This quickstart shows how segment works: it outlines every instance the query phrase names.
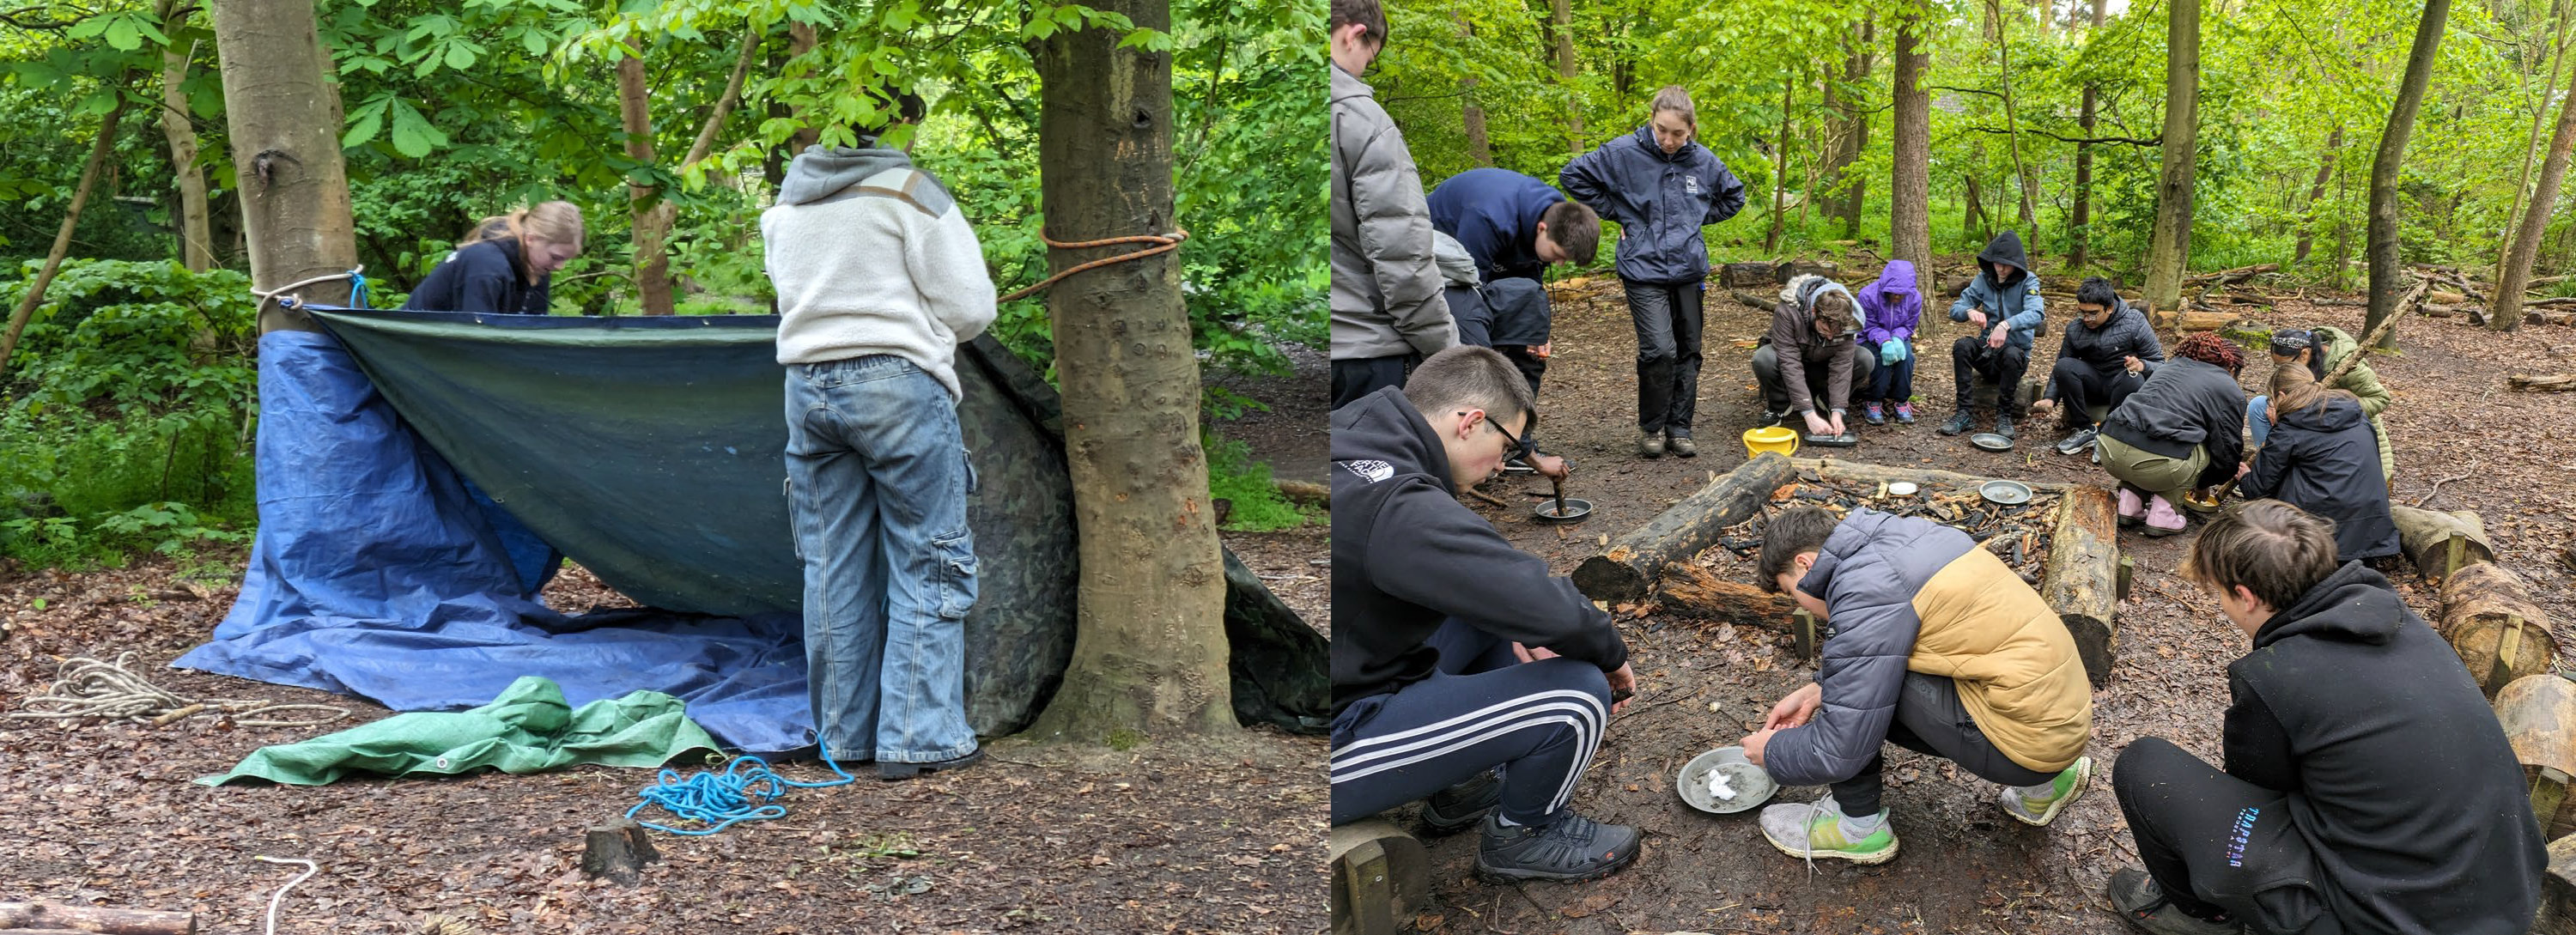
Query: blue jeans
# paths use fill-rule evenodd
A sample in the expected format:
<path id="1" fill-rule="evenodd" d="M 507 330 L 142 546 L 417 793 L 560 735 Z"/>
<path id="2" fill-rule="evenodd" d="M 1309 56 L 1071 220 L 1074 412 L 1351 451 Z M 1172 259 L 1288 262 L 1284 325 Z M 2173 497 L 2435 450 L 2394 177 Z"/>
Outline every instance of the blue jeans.
<path id="1" fill-rule="evenodd" d="M 2247 424 L 2251 431 L 2253 445 L 2259 448 L 2266 442 L 2272 424 L 2267 416 L 2268 404 L 2268 395 L 2258 395 L 2249 400 L 2247 412 Z"/>
<path id="2" fill-rule="evenodd" d="M 974 486 L 954 402 L 941 382 L 907 360 L 886 355 L 871 355 L 823 363 L 788 365 L 786 374 L 787 470 L 792 521 L 804 572 L 803 608 L 810 694 L 820 742 L 835 759 L 926 762 L 962 757 L 977 747 L 964 712 L 963 620 L 977 599 L 977 560 L 966 518 L 966 498 Z"/>

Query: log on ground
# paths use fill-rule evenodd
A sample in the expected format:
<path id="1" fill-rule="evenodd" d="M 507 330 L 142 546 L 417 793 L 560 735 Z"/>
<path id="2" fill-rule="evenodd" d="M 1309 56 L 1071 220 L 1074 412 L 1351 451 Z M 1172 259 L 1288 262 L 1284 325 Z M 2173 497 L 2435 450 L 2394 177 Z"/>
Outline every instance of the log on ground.
<path id="1" fill-rule="evenodd" d="M 2074 640 L 2090 681 L 2097 686 L 2108 683 L 2116 641 L 2115 613 L 2118 601 L 2119 558 L 2116 543 L 2116 508 L 2111 492 L 2097 486 L 2078 486 L 2064 493 L 2039 591 L 2050 607 L 2059 613 Z"/>
<path id="2" fill-rule="evenodd" d="M 2576 391 L 2576 374 L 2539 375 L 2523 374 L 2512 374 L 2508 376 L 2509 386 L 2514 390 L 2537 392 L 2557 392 Z"/>
<path id="3" fill-rule="evenodd" d="M 0 928 L 87 932 L 108 935 L 193 935 L 197 930 L 196 915 L 187 912 L 122 909 L 41 902 L 0 903 Z"/>
<path id="4" fill-rule="evenodd" d="M 606 877 L 623 886 L 632 887 L 640 884 L 642 865 L 660 861 L 660 856 L 643 828 L 632 819 L 620 817 L 586 829 L 584 851 L 579 865 L 584 874 L 593 878 Z"/>
<path id="5" fill-rule="evenodd" d="M 2392 518 L 2400 533 L 2402 549 L 2424 577 L 2438 585 L 2453 567 L 2493 561 L 2496 553 L 2479 517 L 2474 511 L 2443 512 L 2391 505 Z M 2455 535 L 2459 540 L 2455 559 L 2452 542 Z"/>
<path id="6" fill-rule="evenodd" d="M 2576 935 L 2576 836 L 2565 836 L 2552 841 L 2548 846 L 2546 867 L 2542 880 L 2542 898 L 2537 917 L 2529 931 L 2530 935 Z"/>
<path id="7" fill-rule="evenodd" d="M 1664 511 L 1647 524 L 1613 540 L 1605 551 L 1582 562 L 1571 576 L 1578 589 L 1593 600 L 1630 601 L 1648 597 L 1656 579 L 1668 565 L 1683 563 L 1717 541 L 1724 529 L 1756 514 L 1774 490 L 1796 478 L 1796 471 L 1788 458 L 1767 452 L 1737 467 Z"/>
<path id="8" fill-rule="evenodd" d="M 1785 595 L 1767 592 L 1757 584 L 1727 580 L 1708 570 L 1682 561 L 1667 568 L 1657 584 L 1657 600 L 1666 608 L 1683 616 L 1757 625 L 1776 630 L 1787 630 L 1790 616 L 1798 609 L 1794 601 Z"/>
<path id="9" fill-rule="evenodd" d="M 2243 316 L 2232 312 L 2210 312 L 2192 311 L 2181 313 L 2173 319 L 2174 330 L 2189 332 L 2198 331 L 2216 331 L 2243 319 Z"/>
<path id="10" fill-rule="evenodd" d="M 2515 679 L 2550 671 L 2558 649 L 2546 613 L 2535 603 L 2523 578 L 2495 563 L 2479 563 L 2462 568 L 2441 585 L 2442 613 L 2436 627 L 2459 654 L 2470 675 L 2490 698 Z"/>
<path id="11" fill-rule="evenodd" d="M 1927 487 L 1939 485 L 1977 486 L 1995 478 L 1935 469 L 1898 467 L 1829 458 L 1816 459 L 1793 459 L 1792 463 L 1800 472 L 1813 471 L 1820 476 L 1872 482 L 1911 482 Z M 2026 482 L 2036 492 L 2062 493 L 2074 485 L 2057 482 Z"/>
<path id="12" fill-rule="evenodd" d="M 2519 678 L 2498 693 L 2493 702 L 2496 715 L 2523 771 L 2535 814 L 2548 837 L 2561 837 L 2576 829 L 2576 799 L 2566 795 L 2570 777 L 2576 777 L 2576 684 L 2553 673 Z"/>

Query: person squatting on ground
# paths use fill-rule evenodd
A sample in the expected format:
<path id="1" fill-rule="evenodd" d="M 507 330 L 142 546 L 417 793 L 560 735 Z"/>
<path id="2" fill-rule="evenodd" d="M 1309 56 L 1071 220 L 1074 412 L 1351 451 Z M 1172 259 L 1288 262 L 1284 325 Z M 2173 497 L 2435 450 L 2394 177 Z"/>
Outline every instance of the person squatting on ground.
<path id="1" fill-rule="evenodd" d="M 2104 422 L 2097 438 L 2104 470 L 2120 482 L 2117 510 L 2123 526 L 2144 522 L 2146 535 L 2159 536 L 2182 532 L 2186 524 L 2180 505 L 2186 492 L 2217 485 L 2238 476 L 2243 446 L 2244 393 L 2236 381 L 2244 361 L 2237 346 L 2210 332 L 2193 333 L 2178 343 L 2172 358 L 2159 366 Z"/>
<path id="2" fill-rule="evenodd" d="M 1685 457 L 1697 453 L 1691 439 L 1702 359 L 1703 301 L 1709 259 L 1702 228 L 1734 217 L 1744 206 L 1744 187 L 1709 149 L 1695 142 L 1696 108 L 1684 88 L 1666 85 L 1653 96 L 1647 125 L 1574 159 L 1559 174 L 1566 193 L 1620 226 L 1616 266 L 1636 328 L 1640 455 L 1657 458 L 1668 448 Z"/>
<path id="3" fill-rule="evenodd" d="M 577 207 L 565 201 L 550 201 L 483 220 L 459 246 L 442 260 L 408 297 L 403 309 L 488 314 L 550 314 L 550 275 L 583 250 L 584 222 Z"/>
<path id="4" fill-rule="evenodd" d="M 786 367 L 787 468 L 791 515 L 804 569 L 803 609 L 811 696 L 820 742 L 828 756 L 875 760 L 881 778 L 892 780 L 971 765 L 983 756 L 965 716 L 963 620 L 977 598 L 977 563 L 965 507 L 975 483 L 957 416 L 956 346 L 979 335 L 996 316 L 996 296 L 974 230 L 939 181 L 864 132 L 855 147 L 815 146 L 796 156 L 762 225 L 767 270 L 780 302 L 777 360 Z M 892 105 L 903 123 L 918 121 L 924 105 L 908 92 Z"/>
<path id="5" fill-rule="evenodd" d="M 1740 741 L 1748 756 L 1782 785 L 1831 784 L 1831 793 L 1813 803 L 1768 805 L 1758 820 L 1767 841 L 1789 855 L 1879 864 L 1895 857 L 1899 843 L 1881 799 L 1882 742 L 1951 760 L 1966 772 L 2003 785 L 1998 804 L 2018 822 L 2045 826 L 2086 789 L 2092 765 L 2083 752 L 2091 736 L 2091 690 L 2070 633 L 2055 612 L 2002 561 L 1959 530 L 1922 519 L 1898 517 L 1862 507 L 1840 521 L 1822 508 L 1800 507 L 1774 515 L 1764 532 L 1759 571 L 1765 588 L 1785 593 L 1826 624 L 1818 679 L 1776 703 L 1761 729 Z"/>
<path id="6" fill-rule="evenodd" d="M 2216 598 L 2226 618 L 2253 640 L 2250 652 L 2227 666 L 2231 701 L 2223 725 L 2224 771 L 2152 735 L 2131 742 L 2114 763 L 2113 788 L 2144 867 L 2117 870 L 2108 885 L 2112 904 L 2142 930 L 2161 935 L 2344 933 L 2383 935 L 2504 935 L 2526 931 L 2536 912 L 2546 854 L 2517 760 L 2492 710 L 2450 646 L 2404 604 L 2385 577 L 2358 563 L 2337 564 L 2329 522 L 2276 500 L 2240 503 L 2210 521 L 2188 551 L 2180 572 Z"/>
<path id="7" fill-rule="evenodd" d="M 1473 261 L 1465 246 L 1445 232 L 1434 231 L 1435 255 L 1444 277 L 1444 295 L 1462 345 L 1493 348 L 1505 354 L 1527 382 L 1535 399 L 1545 367 L 1545 360 L 1526 353 L 1534 346 L 1546 344 L 1550 313 L 1544 287 L 1535 279 L 1509 278 L 1481 284 Z M 1525 439 L 1532 450 L 1524 464 L 1543 476 L 1562 480 L 1570 470 L 1564 458 L 1535 452 L 1536 439 Z M 1511 347 L 1496 347 L 1497 340 L 1515 342 Z"/>
<path id="8" fill-rule="evenodd" d="M 1431 356 L 1402 388 L 1385 388 L 1332 414 L 1334 604 L 1337 624 L 1330 653 L 1334 711 L 1330 737 L 1331 823 L 1342 825 L 1427 796 L 1423 819 L 1435 831 L 1456 831 L 1483 820 L 1477 868 L 1488 875 L 1516 879 L 1585 879 L 1613 872 L 1636 857 L 1641 839 L 1633 827 L 1601 824 L 1574 814 L 1567 805 L 1610 720 L 1636 688 L 1627 648 L 1609 618 L 1539 557 L 1519 550 L 1457 499 L 1457 492 L 1494 476 L 1538 420 L 1535 406 L 1510 362 L 1489 348 L 1461 347 Z M 1482 777 L 1499 767 L 1499 783 Z"/>
<path id="9" fill-rule="evenodd" d="M 1956 392 L 1954 416 L 1938 430 L 1945 436 L 1971 431 L 1976 423 L 1974 392 L 1980 378 L 1996 387 L 1997 409 L 1995 432 L 2008 438 L 2016 435 L 2014 421 L 2019 415 L 2019 388 L 2036 335 L 2046 322 L 2044 300 L 2017 233 L 2009 230 L 1997 235 L 1977 258 L 1981 273 L 1970 281 L 1948 311 L 1950 320 L 1969 322 L 1978 332 L 1958 339 L 1952 346 Z"/>
<path id="10" fill-rule="evenodd" d="M 1916 361 L 1911 339 L 1920 322 L 1923 303 L 1913 263 L 1905 260 L 1890 260 L 1876 281 L 1856 296 L 1863 312 L 1864 324 L 1859 339 L 1864 357 L 1875 361 L 1865 398 L 1864 419 L 1871 425 L 1882 425 L 1891 410 L 1898 425 L 1913 425 L 1915 418 L 1912 383 Z"/>
<path id="11" fill-rule="evenodd" d="M 1332 403 L 1336 408 L 1382 387 L 1401 386 L 1409 369 L 1423 358 L 1457 343 L 1435 262 L 1431 223 L 1418 173 L 1399 128 L 1374 98 L 1372 88 L 1358 77 L 1384 48 L 1388 24 L 1377 0 L 1332 0 L 1329 23 L 1331 68 L 1330 101 L 1332 150 L 1330 319 Z"/>
<path id="12" fill-rule="evenodd" d="M 2308 330 L 2284 330 L 2273 333 L 2267 349 L 2276 364 L 2295 360 L 2320 381 L 2362 350 L 2354 336 L 2334 327 L 2320 327 Z M 2355 362 L 2351 369 L 2331 382 L 2327 388 L 2351 393 L 2357 400 L 2375 435 L 2383 480 L 2393 478 L 2393 450 L 2381 414 L 2393 403 L 2393 397 L 2367 362 Z M 2269 401 L 2268 395 L 2257 395 L 2248 405 L 2248 422 L 2256 448 L 2264 445 L 2272 423 L 2263 412 Z"/>
<path id="13" fill-rule="evenodd" d="M 2387 485 L 2381 471 L 2375 438 L 2357 399 L 2348 392 L 2323 388 L 2304 364 L 2291 359 L 2277 364 L 2270 385 L 2270 401 L 2261 418 L 2274 423 L 2265 442 L 2243 473 L 2237 490 L 2247 499 L 2278 499 L 2331 522 L 2336 546 L 2338 563 L 2397 555 L 2401 541 L 2391 513 Z"/>
<path id="14" fill-rule="evenodd" d="M 2080 284 L 2075 298 L 2077 317 L 2067 325 L 2047 387 L 2032 409 L 2033 418 L 2042 417 L 2063 404 L 2061 421 L 2070 431 L 2055 447 L 2062 454 L 2078 454 L 2094 444 L 2098 433 L 2089 409 L 2096 404 L 2114 410 L 2140 387 L 2164 357 L 2162 346 L 2145 314 L 2126 306 L 2109 279 L 2091 276 Z"/>
<path id="15" fill-rule="evenodd" d="M 1848 433 L 1847 408 L 1870 382 L 1876 359 L 1862 353 L 1856 338 L 1863 326 L 1856 300 L 1842 285 L 1820 275 L 1800 274 L 1782 288 L 1769 332 L 1752 356 L 1751 367 L 1765 398 L 1764 425 L 1778 424 L 1794 416 L 1801 418 L 1808 434 L 1839 437 Z M 1792 365 L 1784 368 L 1782 357 L 1788 357 Z"/>

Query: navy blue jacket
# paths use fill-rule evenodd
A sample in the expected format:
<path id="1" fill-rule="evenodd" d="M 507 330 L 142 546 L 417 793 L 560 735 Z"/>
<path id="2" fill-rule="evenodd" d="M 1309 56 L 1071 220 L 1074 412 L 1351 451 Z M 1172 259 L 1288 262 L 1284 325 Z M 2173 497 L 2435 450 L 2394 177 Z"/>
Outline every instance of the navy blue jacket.
<path id="1" fill-rule="evenodd" d="M 1694 141 L 1667 155 L 1656 142 L 1649 125 L 1574 159 L 1559 175 L 1564 191 L 1620 226 L 1616 268 L 1622 280 L 1656 284 L 1681 284 L 1704 280 L 1710 264 L 1701 228 L 1734 217 L 1745 204 L 1745 188 L 1713 153 Z"/>
<path id="2" fill-rule="evenodd" d="M 1999 317 L 2009 322 L 2008 346 L 2026 352 L 2034 346 L 2036 335 L 2045 330 L 2045 310 L 2040 285 L 2031 270 L 2022 244 L 2016 232 L 2006 231 L 1999 234 L 1977 258 L 1981 272 L 1967 284 L 1948 312 L 1953 322 L 1967 322 L 1969 311 L 1982 307 L 1988 317 L 1986 328 L 1990 331 Z M 1998 280 L 1997 263 L 2009 264 L 2017 269 L 2009 281 Z"/>
<path id="3" fill-rule="evenodd" d="M 518 238 L 503 238 L 470 244 L 452 251 L 411 293 L 403 308 L 407 310 L 548 315 L 550 275 L 540 276 L 533 286 L 526 281 L 524 260 Z"/>
<path id="4" fill-rule="evenodd" d="M 1540 179 L 1500 168 L 1478 168 L 1459 173 L 1440 183 L 1426 198 L 1434 228 L 1457 239 L 1467 249 L 1484 281 L 1512 278 L 1541 279 L 1546 264 L 1537 256 L 1535 229 L 1545 211 L 1563 200 L 1563 195 Z"/>
<path id="5" fill-rule="evenodd" d="M 2378 439 L 2356 401 L 2334 393 L 2321 402 L 2281 415 L 2237 489 L 2248 499 L 2274 498 L 2333 521 L 2340 562 L 2398 554 L 2401 540 L 2392 518 L 2388 491 L 2379 460 Z"/>

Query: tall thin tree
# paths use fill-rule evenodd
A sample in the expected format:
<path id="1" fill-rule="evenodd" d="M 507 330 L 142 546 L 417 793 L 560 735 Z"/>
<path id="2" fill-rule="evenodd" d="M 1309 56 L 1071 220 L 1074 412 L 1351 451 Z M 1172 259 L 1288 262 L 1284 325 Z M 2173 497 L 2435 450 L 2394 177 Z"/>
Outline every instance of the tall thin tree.
<path id="1" fill-rule="evenodd" d="M 2576 139 L 2576 93 L 2566 94 L 2547 154 L 2540 169 L 2538 184 L 2512 238 L 2499 273 L 2488 326 L 2499 331 L 2513 331 L 2523 319 L 2524 294 L 2543 233 L 2553 212 Z"/>
<path id="2" fill-rule="evenodd" d="M 2086 141 L 2077 143 L 2074 176 L 2074 196 L 2068 233 L 2069 247 L 2069 266 L 2080 269 L 2087 263 L 2093 166 L 2092 141 L 2096 130 L 2099 101 L 2099 82 L 2088 80 L 2084 86 L 2079 121 Z M 2091 0 L 2091 24 L 2098 30 L 2105 22 L 2107 0 Z"/>
<path id="3" fill-rule="evenodd" d="M 1911 6 L 1898 17 L 1895 41 L 1891 199 L 1891 257 L 1913 263 L 1926 293 L 1938 292 L 1939 285 L 1931 264 L 1929 201 L 1929 97 L 1922 84 L 1930 59 L 1926 33 L 1929 24 L 1926 12 Z"/>
<path id="4" fill-rule="evenodd" d="M 2365 329 L 2375 329 L 2394 312 L 2396 304 L 2404 290 L 2399 281 L 2403 274 L 2397 185 L 2406 148 L 2446 29 L 2450 0 L 2427 0 L 2420 18 L 2401 83 L 2379 143 L 2371 172 L 2365 248 L 2369 267 L 2368 308 Z M 2392 329 L 2379 346 L 2391 349 L 2395 347 Z"/>
<path id="5" fill-rule="evenodd" d="M 2181 290 L 2191 243 L 2196 145 L 2201 0 L 2169 0 L 2165 119 L 2161 136 L 2162 162 L 2144 298 L 2151 309 L 2160 312 L 2180 312 Z"/>

